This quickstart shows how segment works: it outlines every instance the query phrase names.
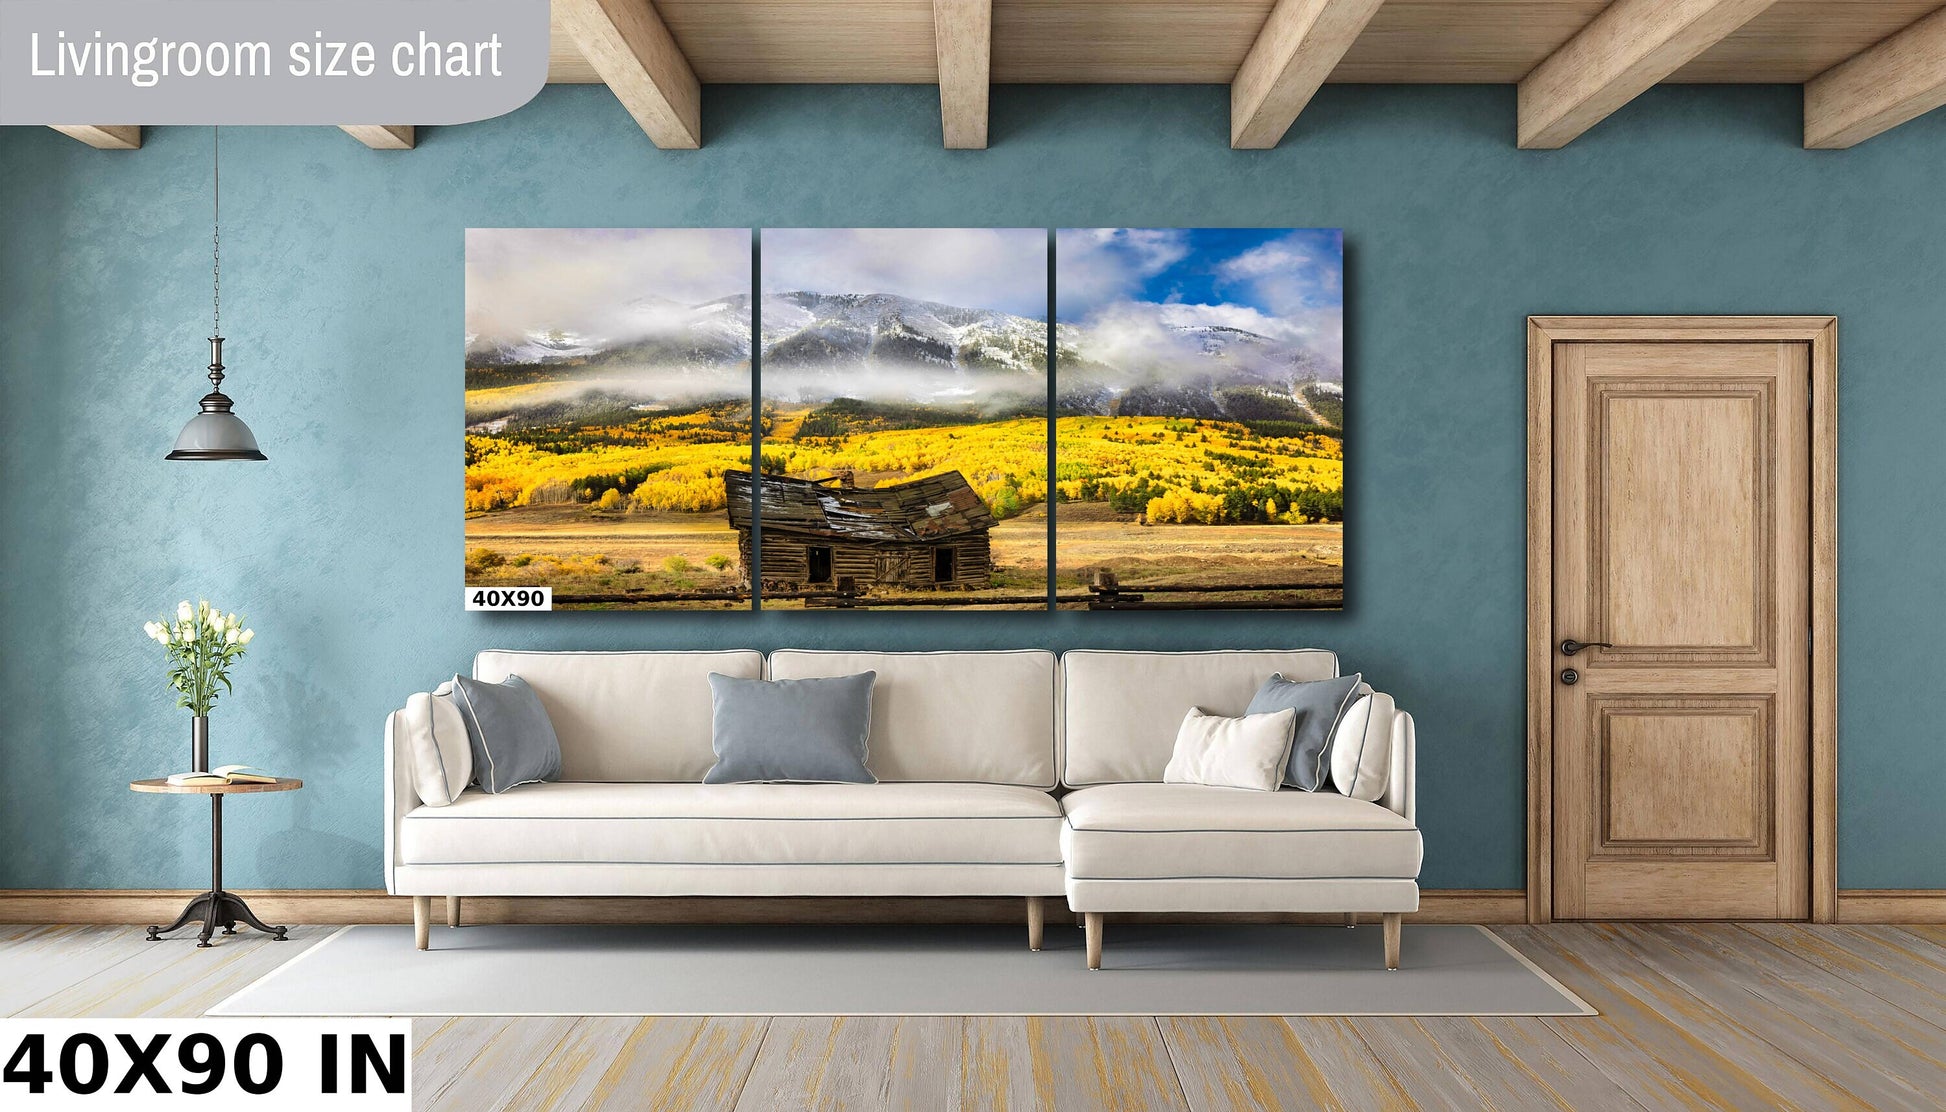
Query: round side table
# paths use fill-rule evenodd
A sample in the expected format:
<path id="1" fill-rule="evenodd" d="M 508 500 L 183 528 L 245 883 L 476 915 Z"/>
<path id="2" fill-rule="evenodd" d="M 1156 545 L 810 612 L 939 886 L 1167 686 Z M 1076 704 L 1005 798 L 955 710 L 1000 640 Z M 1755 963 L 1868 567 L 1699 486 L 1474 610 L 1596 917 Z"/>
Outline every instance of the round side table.
<path id="1" fill-rule="evenodd" d="M 133 780 L 128 787 L 134 792 L 210 796 L 212 808 L 212 877 L 210 890 L 193 898 L 175 922 L 166 927 L 148 926 L 148 941 L 154 941 L 196 919 L 203 923 L 197 947 L 208 948 L 213 931 L 220 925 L 224 934 L 234 934 L 238 921 L 272 935 L 275 941 L 286 940 L 288 926 L 266 926 L 255 916 L 241 897 L 227 891 L 222 886 L 223 840 L 222 823 L 222 804 L 224 795 L 293 791 L 304 786 L 301 779 L 280 778 L 271 783 L 247 783 L 204 785 L 172 785 L 164 778 Z"/>

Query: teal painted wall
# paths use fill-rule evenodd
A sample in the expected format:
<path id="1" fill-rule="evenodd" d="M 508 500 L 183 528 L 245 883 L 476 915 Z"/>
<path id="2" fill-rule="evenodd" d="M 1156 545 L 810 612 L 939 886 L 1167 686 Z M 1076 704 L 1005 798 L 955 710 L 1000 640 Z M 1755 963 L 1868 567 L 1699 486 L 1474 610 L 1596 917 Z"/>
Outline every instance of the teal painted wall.
<path id="1" fill-rule="evenodd" d="M 1229 152 L 1222 88 L 996 88 L 990 151 L 940 150 L 934 93 L 921 87 L 711 88 L 701 152 L 657 152 L 603 88 L 555 86 L 516 115 L 425 133 L 416 152 L 370 153 L 334 129 L 236 129 L 225 137 L 225 320 L 235 397 L 272 459 L 266 465 L 186 466 L 160 460 L 196 398 L 208 319 L 208 131 L 153 129 L 140 153 L 96 152 L 43 128 L 0 131 L 0 480 L 0 845 L 0 887 L 194 886 L 206 881 L 206 826 L 200 805 L 126 793 L 125 781 L 182 765 L 187 734 L 138 625 L 184 595 L 247 611 L 260 636 L 214 721 L 215 754 L 304 776 L 304 792 L 238 802 L 229 812 L 232 886 L 370 887 L 381 884 L 380 743 L 384 714 L 487 647 L 1334 647 L 1417 714 L 1428 887 L 1512 887 L 1522 884 L 1524 331 L 1526 313 L 1837 313 L 1841 318 L 1841 885 L 1946 887 L 1938 628 L 1946 612 L 1946 446 L 1946 113 L 1934 113 L 1847 153 L 1803 152 L 1794 88 L 1659 88 L 1561 152 L 1516 151 L 1511 88 L 1327 88 L 1277 151 Z M 1349 608 L 1341 614 L 478 616 L 460 611 L 462 231 L 466 226 L 796 225 L 1317 225 L 1346 229 L 1350 438 Z"/>

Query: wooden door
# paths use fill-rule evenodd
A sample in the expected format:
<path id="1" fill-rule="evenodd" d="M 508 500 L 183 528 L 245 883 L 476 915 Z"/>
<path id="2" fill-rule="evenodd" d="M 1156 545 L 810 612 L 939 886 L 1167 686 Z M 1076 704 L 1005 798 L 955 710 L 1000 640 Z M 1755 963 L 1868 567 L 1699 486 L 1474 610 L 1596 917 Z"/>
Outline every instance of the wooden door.
<path id="1" fill-rule="evenodd" d="M 1552 813 L 1553 913 L 1556 918 L 1805 919 L 1810 909 L 1811 344 L 1797 341 L 1665 342 L 1586 340 L 1552 345 Z M 1566 640 L 1604 645 L 1565 652 Z"/>

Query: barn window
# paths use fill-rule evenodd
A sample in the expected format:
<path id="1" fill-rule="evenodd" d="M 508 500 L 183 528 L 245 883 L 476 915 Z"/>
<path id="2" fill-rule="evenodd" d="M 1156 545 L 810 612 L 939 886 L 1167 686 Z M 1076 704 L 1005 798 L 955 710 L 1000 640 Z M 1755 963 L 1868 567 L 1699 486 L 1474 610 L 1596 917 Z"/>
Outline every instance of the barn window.
<path id="1" fill-rule="evenodd" d="M 951 582 L 956 579 L 956 548 L 943 546 L 933 548 L 934 581 L 940 583 Z"/>
<path id="2" fill-rule="evenodd" d="M 807 546 L 808 581 L 815 584 L 831 582 L 833 577 L 833 549 L 829 546 Z"/>

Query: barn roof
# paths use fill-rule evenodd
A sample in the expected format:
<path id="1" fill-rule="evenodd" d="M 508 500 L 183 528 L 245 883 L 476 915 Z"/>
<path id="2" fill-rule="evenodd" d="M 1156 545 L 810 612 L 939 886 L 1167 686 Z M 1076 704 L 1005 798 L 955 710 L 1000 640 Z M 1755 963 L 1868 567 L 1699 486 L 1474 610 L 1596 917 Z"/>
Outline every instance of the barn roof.
<path id="1" fill-rule="evenodd" d="M 762 516 L 765 530 L 874 543 L 925 543 L 987 530 L 996 524 L 987 507 L 957 470 L 902 483 L 868 489 L 839 487 L 826 482 L 779 476 L 764 476 L 761 480 Z M 725 472 L 729 519 L 734 529 L 750 528 L 751 480 L 747 473 Z"/>

